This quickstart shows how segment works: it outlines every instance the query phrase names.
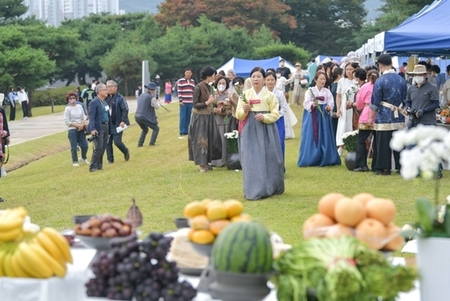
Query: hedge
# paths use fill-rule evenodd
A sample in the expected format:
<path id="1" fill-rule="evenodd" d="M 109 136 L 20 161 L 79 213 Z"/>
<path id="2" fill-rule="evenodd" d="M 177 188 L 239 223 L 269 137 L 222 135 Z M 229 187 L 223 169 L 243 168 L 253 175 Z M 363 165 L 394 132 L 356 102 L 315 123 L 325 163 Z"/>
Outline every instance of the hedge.
<path id="1" fill-rule="evenodd" d="M 66 86 L 58 88 L 52 88 L 44 90 L 37 90 L 32 93 L 31 98 L 32 103 L 33 107 L 50 106 L 52 105 L 52 99 L 53 101 L 53 105 L 63 105 L 67 104 L 65 99 L 65 95 L 69 92 L 76 92 L 76 86 Z"/>

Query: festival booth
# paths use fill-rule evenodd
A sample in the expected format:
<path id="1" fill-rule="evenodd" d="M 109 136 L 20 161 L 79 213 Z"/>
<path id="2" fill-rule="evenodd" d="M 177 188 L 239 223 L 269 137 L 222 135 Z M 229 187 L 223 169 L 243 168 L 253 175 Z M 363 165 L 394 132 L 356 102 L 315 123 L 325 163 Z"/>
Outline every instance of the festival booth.
<path id="1" fill-rule="evenodd" d="M 226 72 L 231 69 L 235 70 L 237 76 L 245 78 L 250 76 L 251 70 L 255 67 L 260 67 L 264 69 L 271 68 L 277 69 L 279 66 L 279 61 L 284 58 L 280 57 L 282 56 L 278 56 L 272 58 L 260 60 L 252 60 L 242 59 L 234 57 L 216 70 L 223 70 Z M 285 60 L 285 66 L 291 69 L 291 73 L 295 72 L 295 67 L 289 62 Z"/>
<path id="2" fill-rule="evenodd" d="M 340 63 L 343 57 L 345 56 L 329 55 L 317 55 L 315 59 L 316 63 L 320 64 L 325 60 L 323 59 L 330 58 L 332 60 L 338 61 Z"/>

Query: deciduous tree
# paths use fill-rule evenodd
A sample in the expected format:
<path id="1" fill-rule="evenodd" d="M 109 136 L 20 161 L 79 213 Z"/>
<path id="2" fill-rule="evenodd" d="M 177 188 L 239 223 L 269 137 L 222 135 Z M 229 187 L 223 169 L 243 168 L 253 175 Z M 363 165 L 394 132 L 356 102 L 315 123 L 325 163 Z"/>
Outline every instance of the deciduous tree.
<path id="1" fill-rule="evenodd" d="M 172 26 L 179 22 L 183 26 L 192 25 L 197 26 L 198 19 L 202 14 L 206 15 L 208 19 L 219 23 L 223 23 L 229 28 L 236 26 L 246 28 L 249 32 L 253 32 L 259 29 L 264 23 L 272 29 L 272 25 L 279 24 L 285 25 L 288 28 L 295 28 L 296 24 L 294 19 L 290 14 L 290 9 L 288 5 L 284 4 L 277 0 L 260 0 L 256 1 L 240 0 L 228 0 L 225 2 L 222 0 L 167 0 L 159 5 L 159 12 L 155 17 L 163 26 Z M 279 33 L 275 32 L 275 35 Z"/>
<path id="2" fill-rule="evenodd" d="M 354 31 L 359 31 L 361 27 L 364 23 L 364 19 L 367 13 L 364 7 L 364 0 L 285 0 L 284 3 L 290 6 L 295 18 L 297 22 L 297 28 L 292 30 L 287 30 L 281 31 L 280 37 L 283 42 L 293 41 L 298 46 L 313 53 L 318 53 L 334 55 L 346 53 L 354 48 L 352 41 Z"/>

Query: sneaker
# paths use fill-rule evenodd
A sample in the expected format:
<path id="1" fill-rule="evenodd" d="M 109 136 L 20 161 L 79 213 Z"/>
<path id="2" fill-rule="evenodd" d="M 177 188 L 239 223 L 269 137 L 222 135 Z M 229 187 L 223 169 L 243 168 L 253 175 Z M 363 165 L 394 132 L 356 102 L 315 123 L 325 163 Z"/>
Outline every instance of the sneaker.
<path id="1" fill-rule="evenodd" d="M 125 161 L 129 161 L 130 157 L 130 153 L 128 150 L 124 155 L 124 157 Z"/>
<path id="2" fill-rule="evenodd" d="M 77 163 L 73 163 L 73 167 L 78 167 L 81 166 Z"/>
<path id="3" fill-rule="evenodd" d="M 177 138 L 181 140 L 185 138 L 183 136 L 179 136 L 179 137 Z"/>
<path id="4" fill-rule="evenodd" d="M 79 158 L 79 162 L 80 162 L 84 164 L 88 165 L 89 163 L 87 159 Z"/>

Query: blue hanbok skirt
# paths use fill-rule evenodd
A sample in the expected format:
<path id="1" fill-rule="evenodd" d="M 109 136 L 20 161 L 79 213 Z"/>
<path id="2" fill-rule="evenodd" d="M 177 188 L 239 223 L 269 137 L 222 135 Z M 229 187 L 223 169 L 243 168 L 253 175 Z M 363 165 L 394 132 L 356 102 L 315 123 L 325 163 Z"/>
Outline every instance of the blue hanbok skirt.
<path id="1" fill-rule="evenodd" d="M 331 118 L 330 114 L 325 112 L 326 104 L 321 104 L 323 115 L 315 108 L 310 112 L 304 110 L 302 125 L 301 142 L 298 163 L 296 164 L 300 167 L 313 166 L 323 166 L 340 165 L 341 161 L 338 153 L 336 147 Z"/>

